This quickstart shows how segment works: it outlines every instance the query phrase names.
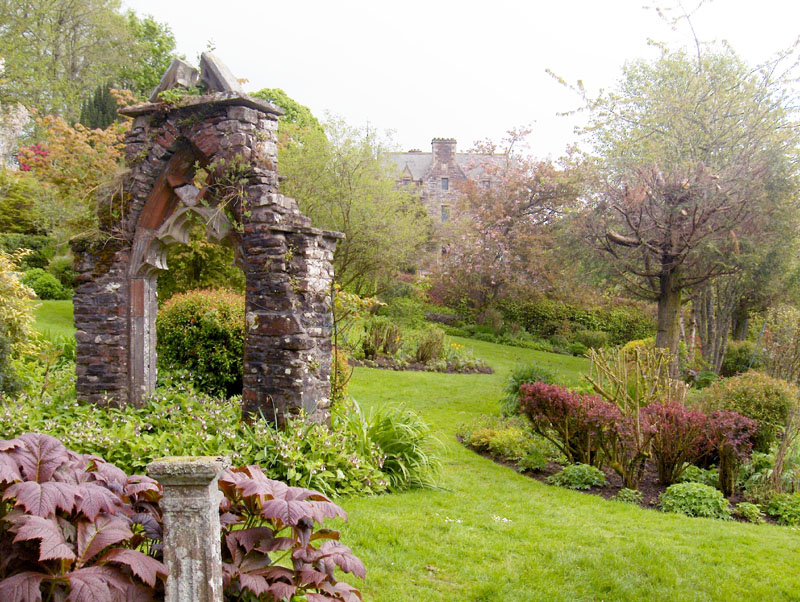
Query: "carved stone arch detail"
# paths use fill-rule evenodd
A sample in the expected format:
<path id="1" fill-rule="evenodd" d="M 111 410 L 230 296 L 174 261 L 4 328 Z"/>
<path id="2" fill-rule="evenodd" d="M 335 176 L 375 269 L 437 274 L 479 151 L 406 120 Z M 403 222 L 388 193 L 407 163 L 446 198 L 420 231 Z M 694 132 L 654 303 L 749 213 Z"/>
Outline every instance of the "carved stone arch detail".
<path id="1" fill-rule="evenodd" d="M 204 54 L 200 65 L 210 79 L 201 81 L 208 93 L 203 96 L 188 96 L 176 106 L 154 101 L 121 111 L 135 120 L 124 141 L 128 170 L 121 185 L 124 195 L 99 199 L 99 234 L 73 241 L 78 277 L 75 298 L 75 323 L 77 331 L 77 386 L 80 397 L 99 403 L 137 404 L 154 389 L 156 373 L 155 317 L 157 309 L 156 282 L 158 273 L 168 268 L 164 251 L 170 244 L 187 241 L 191 216 L 204 220 L 208 239 L 233 246 L 247 282 L 243 404 L 246 412 L 262 414 L 271 419 L 304 410 L 316 420 L 325 420 L 329 401 L 332 257 L 339 234 L 313 228 L 294 201 L 278 193 L 276 130 L 280 110 L 266 102 L 246 96 L 233 87 L 226 68 L 212 55 Z M 191 66 L 175 61 L 162 79 L 161 90 L 192 79 Z M 227 172 L 234 165 L 237 170 L 235 194 L 223 202 L 218 197 Z M 198 164 L 210 173 L 207 183 L 199 188 L 194 182 Z M 122 217 L 108 219 L 111 206 L 125 205 Z"/>

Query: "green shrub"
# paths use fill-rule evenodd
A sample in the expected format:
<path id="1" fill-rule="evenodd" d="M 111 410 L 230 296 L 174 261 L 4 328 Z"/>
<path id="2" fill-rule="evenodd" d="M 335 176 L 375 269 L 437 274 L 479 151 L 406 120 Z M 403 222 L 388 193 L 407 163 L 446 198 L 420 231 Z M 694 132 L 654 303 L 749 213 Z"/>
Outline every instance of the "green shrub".
<path id="1" fill-rule="evenodd" d="M 663 492 L 658 500 L 662 511 L 679 513 L 694 517 L 701 517 L 723 519 L 730 519 L 730 511 L 727 500 L 720 491 L 710 486 L 694 482 L 673 484 Z"/>
<path id="2" fill-rule="evenodd" d="M 156 319 L 158 360 L 160 369 L 180 369 L 188 371 L 199 389 L 210 394 L 234 395 L 242 392 L 242 363 L 245 333 L 244 322 L 244 296 L 227 291 L 219 290 L 200 290 L 175 295 L 160 308 Z"/>
<path id="3" fill-rule="evenodd" d="M 637 490 L 627 488 L 623 488 L 614 496 L 614 500 L 626 503 L 638 505 L 642 503 L 643 498 L 641 492 Z"/>
<path id="4" fill-rule="evenodd" d="M 366 359 L 374 359 L 377 354 L 381 353 L 392 356 L 396 355 L 402 344 L 402 335 L 399 327 L 392 322 L 389 318 L 377 316 L 368 320 L 365 324 L 364 328 L 365 332 L 362 341 L 362 350 Z"/>
<path id="5" fill-rule="evenodd" d="M 56 277 L 49 273 L 45 273 L 32 280 L 30 286 L 41 300 L 62 300 L 71 298 L 71 291 L 63 287 Z"/>
<path id="6" fill-rule="evenodd" d="M 760 370 L 763 366 L 763 358 L 758 352 L 756 343 L 752 341 L 734 341 L 730 340 L 727 345 L 726 352 L 721 369 L 721 375 L 724 377 L 730 377 L 752 370 Z"/>
<path id="7" fill-rule="evenodd" d="M 548 384 L 556 384 L 557 377 L 551 370 L 537 363 L 530 363 L 525 365 L 521 365 L 514 368 L 511 373 L 504 389 L 505 396 L 500 400 L 501 410 L 504 415 L 508 416 L 517 415 L 519 412 L 519 389 L 521 384 L 536 382 L 544 382 Z"/>
<path id="8" fill-rule="evenodd" d="M 47 269 L 52 275 L 56 277 L 65 289 L 70 289 L 74 287 L 74 283 L 75 273 L 73 269 L 73 261 L 71 257 L 67 256 L 59 256 L 52 259 Z"/>
<path id="9" fill-rule="evenodd" d="M 576 331 L 573 337 L 574 341 L 583 345 L 588 348 L 592 348 L 594 349 L 608 346 L 611 341 L 611 336 L 608 332 L 582 329 Z"/>
<path id="10" fill-rule="evenodd" d="M 428 326 L 422 333 L 419 338 L 415 354 L 416 362 L 426 363 L 432 360 L 440 358 L 444 350 L 444 332 L 441 328 L 434 326 Z"/>
<path id="11" fill-rule="evenodd" d="M 607 484 L 607 480 L 604 473 L 596 467 L 585 464 L 572 464 L 565 467 L 562 471 L 547 478 L 547 483 L 577 490 L 587 490 L 593 487 L 601 487 Z"/>
<path id="12" fill-rule="evenodd" d="M 469 425 L 459 428 L 458 435 L 466 446 L 488 454 L 500 460 L 516 463 L 521 470 L 541 471 L 549 461 L 559 457 L 559 453 L 549 441 L 531 432 L 519 417 L 507 418 L 482 416 Z"/>
<path id="13" fill-rule="evenodd" d="M 704 469 L 691 464 L 686 466 L 686 467 L 676 481 L 682 483 L 686 482 L 701 483 L 713 487 L 717 487 L 719 480 L 719 474 L 717 469 Z"/>
<path id="14" fill-rule="evenodd" d="M 787 382 L 756 371 L 750 371 L 740 375 L 714 383 L 703 391 L 702 404 L 707 411 L 720 410 L 732 410 L 759 422 L 754 449 L 766 452 L 787 422 L 791 409 L 797 404 L 798 392 L 797 387 Z"/>
<path id="15" fill-rule="evenodd" d="M 580 357 L 584 356 L 589 352 L 589 348 L 581 343 L 577 342 L 573 342 L 568 344 L 566 349 L 569 354 Z"/>
<path id="16" fill-rule="evenodd" d="M 0 249 L 8 253 L 12 253 L 21 249 L 26 249 L 30 251 L 21 261 L 20 266 L 23 271 L 34 268 L 46 268 L 51 259 L 55 253 L 54 240 L 46 236 L 9 233 L 0 233 Z"/>
<path id="17" fill-rule="evenodd" d="M 427 306 L 423 301 L 415 297 L 400 297 L 391 299 L 386 305 L 379 307 L 376 313 L 381 316 L 391 317 L 391 321 L 410 328 L 422 328 L 426 323 L 425 318 L 427 311 Z"/>
<path id="18" fill-rule="evenodd" d="M 760 508 L 755 504 L 748 502 L 741 502 L 735 506 L 733 512 L 733 516 L 743 519 L 749 522 L 758 524 L 764 522 L 763 514 Z"/>
<path id="19" fill-rule="evenodd" d="M 38 278 L 48 273 L 42 268 L 37 268 L 26 269 L 21 278 L 21 282 L 28 287 L 32 287 L 33 282 Z"/>
<path id="20" fill-rule="evenodd" d="M 697 375 L 694 380 L 694 387 L 698 389 L 703 389 L 720 380 L 720 378 L 717 374 L 712 371 L 706 370 L 701 370 Z"/>
<path id="21" fill-rule="evenodd" d="M 778 494 L 772 497 L 767 506 L 766 513 L 777 519 L 778 524 L 796 526 L 800 525 L 800 493 Z"/>

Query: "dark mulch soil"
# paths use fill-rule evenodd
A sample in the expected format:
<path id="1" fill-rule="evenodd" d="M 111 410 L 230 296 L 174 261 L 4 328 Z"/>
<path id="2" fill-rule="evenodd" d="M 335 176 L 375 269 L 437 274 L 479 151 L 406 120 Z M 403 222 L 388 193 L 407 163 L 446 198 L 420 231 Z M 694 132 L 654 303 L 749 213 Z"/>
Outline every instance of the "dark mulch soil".
<path id="1" fill-rule="evenodd" d="M 399 362 L 393 358 L 385 356 L 379 356 L 374 360 L 361 360 L 350 358 L 347 362 L 352 366 L 358 366 L 400 371 L 408 370 L 417 371 L 430 371 L 427 364 L 419 362 Z M 435 370 L 439 372 L 469 374 L 479 373 L 482 374 L 490 374 L 494 373 L 493 369 L 487 365 L 470 368 L 460 368 L 452 363 L 448 363 L 446 370 Z"/>
<path id="2" fill-rule="evenodd" d="M 642 500 L 641 507 L 652 509 L 658 509 L 658 497 L 666 490 L 666 486 L 659 484 L 657 470 L 653 464 L 648 463 L 643 476 L 639 483 L 638 489 L 642 494 Z M 496 457 L 489 453 L 469 448 L 473 451 L 497 463 L 511 468 L 523 474 L 546 484 L 546 479 L 562 470 L 564 466 L 550 461 L 542 471 L 520 471 L 516 463 Z M 623 487 L 622 478 L 613 471 L 608 470 L 604 472 L 607 478 L 608 484 L 603 487 L 592 487 L 591 489 L 578 492 L 600 496 L 606 499 L 612 499 Z M 736 491 L 728 500 L 733 505 L 746 500 L 740 492 Z M 776 524 L 776 518 L 767 515 L 763 517 L 766 522 Z M 742 519 L 733 518 L 738 521 L 747 522 Z M 459 441 L 463 443 L 462 438 L 458 437 Z"/>

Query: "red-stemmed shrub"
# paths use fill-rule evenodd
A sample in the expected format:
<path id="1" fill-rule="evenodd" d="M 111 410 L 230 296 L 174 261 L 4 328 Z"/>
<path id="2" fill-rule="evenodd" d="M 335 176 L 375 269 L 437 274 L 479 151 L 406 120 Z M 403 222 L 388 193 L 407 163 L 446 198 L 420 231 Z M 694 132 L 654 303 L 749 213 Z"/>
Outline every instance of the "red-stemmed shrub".
<path id="1" fill-rule="evenodd" d="M 678 402 L 655 403 L 643 409 L 641 413 L 653 428 L 652 450 L 658 472 L 660 483 L 667 486 L 676 482 L 683 472 L 686 464 L 696 461 L 704 452 L 704 431 L 707 421 L 705 414 L 698 410 L 690 409 Z"/>
<path id="2" fill-rule="evenodd" d="M 625 488 L 636 489 L 644 471 L 645 465 L 651 454 L 651 443 L 656 430 L 643 413 L 623 415 L 614 404 L 607 404 L 617 410 L 617 418 L 612 418 L 612 412 L 608 412 L 596 419 L 596 423 L 601 430 L 598 439 L 605 463 L 621 477 Z"/>
<path id="3" fill-rule="evenodd" d="M 619 409 L 596 395 L 581 394 L 557 385 L 551 385 L 541 382 L 521 384 L 520 389 L 520 412 L 528 417 L 534 431 L 552 442 L 564 455 L 570 463 L 578 463 L 597 465 L 600 459 L 597 453 L 601 446 L 599 439 L 607 429 L 620 420 Z"/>
<path id="4" fill-rule="evenodd" d="M 758 431 L 759 423 L 736 412 L 725 410 L 718 410 L 709 414 L 706 435 L 707 442 L 719 457 L 719 487 L 726 496 L 732 495 L 736 477 L 736 473 L 741 462 L 750 457 L 752 451 L 754 439 Z"/>
<path id="5" fill-rule="evenodd" d="M 162 495 L 159 484 L 145 476 L 130 476 L 102 459 L 70 452 L 56 439 L 47 435 L 27 433 L 15 439 L 0 442 L 0 599 L 27 602 L 75 601 L 146 601 L 162 598 L 165 568 L 161 561 L 162 522 L 158 503 Z M 320 493 L 268 479 L 258 466 L 226 470 L 218 482 L 224 496 L 220 505 L 224 599 L 271 602 L 302 596 L 309 602 L 359 602 L 362 596 L 355 588 L 334 578 L 335 567 L 364 578 L 364 566 L 349 548 L 338 542 L 339 532 L 320 528 L 326 518 L 347 517 L 342 509 Z"/>

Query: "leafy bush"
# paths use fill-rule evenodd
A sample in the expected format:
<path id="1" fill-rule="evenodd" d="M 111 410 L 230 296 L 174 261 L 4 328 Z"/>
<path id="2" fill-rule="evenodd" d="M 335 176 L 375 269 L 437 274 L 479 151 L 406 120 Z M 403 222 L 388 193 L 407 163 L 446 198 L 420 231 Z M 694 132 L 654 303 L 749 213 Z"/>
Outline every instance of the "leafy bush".
<path id="1" fill-rule="evenodd" d="M 40 277 L 48 273 L 42 268 L 37 268 L 39 267 L 26 270 L 21 277 L 21 281 L 25 286 L 32 287 L 33 282 Z"/>
<path id="2" fill-rule="evenodd" d="M 698 389 L 703 389 L 720 380 L 720 378 L 717 374 L 712 371 L 708 370 L 700 370 L 694 379 L 694 387 Z"/>
<path id="3" fill-rule="evenodd" d="M 506 418 L 482 416 L 474 421 L 471 425 L 460 427 L 459 436 L 465 445 L 475 450 L 489 454 L 498 459 L 515 463 L 520 469 L 535 471 L 542 470 L 550 460 L 556 459 L 559 455 L 551 443 L 542 437 L 534 434 L 529 430 L 519 417 Z"/>
<path id="4" fill-rule="evenodd" d="M 22 251 L 10 254 L 0 250 L 0 339 L 2 346 L 4 359 L 0 366 L 0 375 L 3 385 L 0 391 L 16 389 L 16 375 L 12 362 L 36 351 L 33 308 L 30 300 L 33 296 L 33 291 L 22 283 L 14 274 L 26 253 Z"/>
<path id="5" fill-rule="evenodd" d="M 757 431 L 758 423 L 733 411 L 717 410 L 709 414 L 706 430 L 706 436 L 710 445 L 719 457 L 719 487 L 726 496 L 732 495 L 739 465 L 750 456 L 753 439 Z"/>
<path id="6" fill-rule="evenodd" d="M 441 328 L 434 326 L 429 326 L 421 334 L 417 344 L 415 358 L 418 362 L 425 363 L 441 357 L 444 349 L 444 332 Z"/>
<path id="7" fill-rule="evenodd" d="M 126 592 L 141 598 L 162 590 L 167 570 L 156 556 L 161 535 L 160 516 L 156 503 L 160 496 L 158 485 L 146 477 L 130 477 L 114 466 L 94 457 L 80 455 L 70 452 L 56 439 L 47 435 L 27 433 L 15 439 L 0 441 L 0 547 L 3 551 L 3 562 L 0 566 L 0 599 L 41 600 L 40 589 L 49 593 L 48 599 L 89 600 L 88 591 L 97 599 L 123 599 Z"/>
<path id="8" fill-rule="evenodd" d="M 760 508 L 755 504 L 748 502 L 740 502 L 734 507 L 733 516 L 743 519 L 749 522 L 758 524 L 764 522 L 763 514 Z"/>
<path id="9" fill-rule="evenodd" d="M 73 269 L 73 261 L 71 257 L 65 256 L 59 256 L 53 258 L 47 268 L 50 273 L 57 278 L 65 289 L 70 289 L 74 287 L 74 283 L 75 273 Z"/>
<path id="10" fill-rule="evenodd" d="M 54 240 L 46 236 L 38 235 L 15 234 L 9 233 L 0 233 L 0 249 L 7 254 L 14 254 L 24 249 L 28 252 L 21 258 L 20 267 L 24 270 L 28 270 L 34 268 L 46 268 L 55 252 Z"/>
<path id="11" fill-rule="evenodd" d="M 377 314 L 381 316 L 387 316 L 392 322 L 401 324 L 410 328 L 421 328 L 426 324 L 425 317 L 427 310 L 427 306 L 422 300 L 416 297 L 399 297 L 390 299 L 388 303 L 377 309 Z"/>
<path id="12" fill-rule="evenodd" d="M 330 375 L 331 391 L 331 405 L 335 407 L 344 403 L 347 398 L 348 386 L 353 370 L 348 361 L 348 352 L 343 347 L 333 348 L 332 362 Z"/>
<path id="13" fill-rule="evenodd" d="M 727 345 L 726 352 L 721 369 L 721 375 L 724 377 L 730 377 L 747 372 L 750 370 L 760 370 L 763 366 L 763 358 L 759 352 L 755 342 L 751 341 L 736 341 L 730 340 Z"/>
<path id="14" fill-rule="evenodd" d="M 611 336 L 608 332 L 582 329 L 576 331 L 573 337 L 575 342 L 582 344 L 587 348 L 592 348 L 592 349 L 605 347 L 609 345 L 611 341 Z"/>
<path id="15" fill-rule="evenodd" d="M 623 488 L 615 495 L 613 499 L 617 501 L 638 505 L 641 504 L 643 499 L 641 491 L 625 488 Z"/>
<path id="16" fill-rule="evenodd" d="M 367 321 L 364 327 L 365 333 L 362 342 L 362 347 L 365 359 L 374 359 L 377 354 L 381 353 L 392 356 L 398 352 L 402 344 L 402 335 L 399 327 L 393 323 L 386 317 L 374 317 Z"/>
<path id="17" fill-rule="evenodd" d="M 4 551 L 4 561 L 0 571 L 0 598 L 40 600 L 36 592 L 45 587 L 50 599 L 90 600 L 152 599 L 154 595 L 162 596 L 166 570 L 161 561 L 162 550 L 161 491 L 157 483 L 146 477 L 128 475 L 97 457 L 81 456 L 67 450 L 59 441 L 46 435 L 28 433 L 11 441 L 0 441 L 0 489 L 4 502 L 0 504 L 0 546 Z M 311 597 L 321 602 L 350 602 L 361 599 L 360 592 L 334 577 L 335 568 L 364 578 L 365 567 L 349 548 L 339 543 L 337 531 L 314 528 L 328 518 L 347 518 L 344 511 L 321 494 L 268 479 L 257 466 L 225 470 L 219 479 L 223 568 L 224 599 L 283 599 L 296 596 Z M 291 560 L 290 569 L 280 560 L 287 555 Z M 284 556 L 271 553 L 285 550 Z"/>
<path id="18" fill-rule="evenodd" d="M 242 362 L 245 332 L 243 296 L 223 290 L 201 290 L 175 295 L 160 308 L 156 321 L 159 368 L 167 370 L 176 368 L 188 371 L 198 388 L 207 393 L 231 395 L 242 392 Z"/>
<path id="19" fill-rule="evenodd" d="M 685 466 L 683 471 L 677 479 L 677 482 L 691 482 L 700 483 L 717 488 L 719 481 L 719 472 L 715 469 L 704 469 L 691 464 Z"/>
<path id="20" fill-rule="evenodd" d="M 766 509 L 767 514 L 777 519 L 779 524 L 795 526 L 800 525 L 800 493 L 794 493 L 790 494 L 786 493 L 784 494 L 778 494 L 772 497 L 769 502 Z"/>
<path id="21" fill-rule="evenodd" d="M 566 349 L 568 353 L 572 355 L 581 357 L 586 355 L 589 350 L 589 348 L 581 343 L 577 342 L 573 342 L 568 344 Z"/>
<path id="22" fill-rule="evenodd" d="M 702 404 L 708 411 L 717 410 L 731 410 L 760 422 L 756 436 L 755 450 L 767 452 L 771 444 L 775 442 L 780 431 L 786 424 L 791 410 L 797 404 L 798 390 L 796 386 L 755 371 L 751 371 L 713 384 L 703 391 Z"/>
<path id="23" fill-rule="evenodd" d="M 533 431 L 552 442 L 570 463 L 580 462 L 587 464 L 593 464 L 599 462 L 600 439 L 603 435 L 605 429 L 610 428 L 620 420 L 619 410 L 614 406 L 604 401 L 598 396 L 575 393 L 561 386 L 538 382 L 520 385 L 520 411 L 529 418 Z"/>
<path id="24" fill-rule="evenodd" d="M 39 298 L 45 300 L 62 300 L 71 298 L 71 291 L 63 287 L 56 277 L 49 273 L 44 273 L 30 281 L 30 286 Z"/>
<path id="25" fill-rule="evenodd" d="M 698 459 L 704 450 L 703 430 L 706 424 L 706 416 L 698 410 L 692 410 L 677 402 L 653 403 L 642 411 L 653 430 L 652 449 L 656 462 L 660 484 L 670 485 L 678 480 L 687 463 Z"/>
<path id="26" fill-rule="evenodd" d="M 669 486 L 659 499 L 660 506 L 663 511 L 679 513 L 694 517 L 725 519 L 730 519 L 730 511 L 727 500 L 719 490 L 704 484 L 691 483 L 679 483 Z"/>
<path id="27" fill-rule="evenodd" d="M 519 413 L 519 404 L 520 386 L 524 383 L 542 382 L 548 384 L 555 384 L 556 378 L 555 374 L 549 369 L 537 363 L 532 363 L 516 366 L 511 373 L 503 391 L 505 395 L 500 401 L 502 413 L 507 416 L 515 415 Z"/>
<path id="28" fill-rule="evenodd" d="M 607 480 L 604 473 L 596 467 L 585 464 L 572 464 L 565 467 L 562 471 L 547 478 L 547 483 L 550 484 L 577 490 L 587 490 L 593 487 L 601 487 L 607 484 Z"/>

